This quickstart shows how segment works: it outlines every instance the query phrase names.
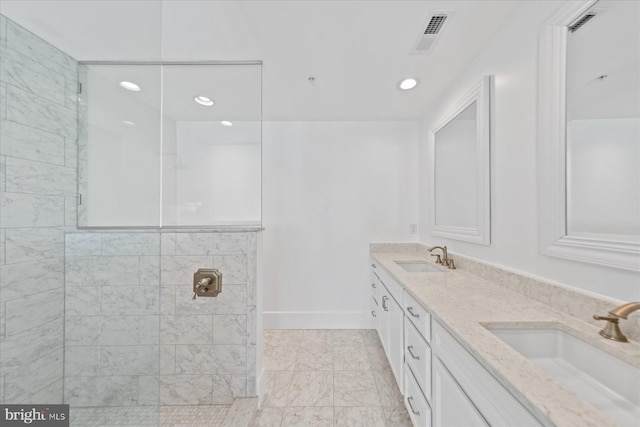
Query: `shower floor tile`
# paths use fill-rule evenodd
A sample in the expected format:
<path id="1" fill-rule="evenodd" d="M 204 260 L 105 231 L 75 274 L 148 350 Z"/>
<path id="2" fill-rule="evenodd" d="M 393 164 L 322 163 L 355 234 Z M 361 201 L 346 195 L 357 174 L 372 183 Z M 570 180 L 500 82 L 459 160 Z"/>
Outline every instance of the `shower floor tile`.
<path id="1" fill-rule="evenodd" d="M 209 406 L 173 406 L 151 407 L 113 407 L 91 408 L 70 408 L 70 427 L 179 427 L 223 427 L 230 405 L 211 405 Z"/>

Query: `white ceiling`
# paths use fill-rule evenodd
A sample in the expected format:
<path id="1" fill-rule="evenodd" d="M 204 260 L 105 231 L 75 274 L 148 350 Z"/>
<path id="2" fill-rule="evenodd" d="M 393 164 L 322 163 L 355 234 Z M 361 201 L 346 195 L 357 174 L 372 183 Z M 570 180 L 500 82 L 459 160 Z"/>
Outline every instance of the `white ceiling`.
<path id="1" fill-rule="evenodd" d="M 416 120 L 474 57 L 479 50 L 522 3 L 515 0 L 438 1 L 424 0 L 402 1 L 367 1 L 345 0 L 292 1 L 134 0 L 74 0 L 1 0 L 0 12 L 79 60 L 263 60 L 263 111 L 265 120 Z M 426 55 L 410 55 L 413 45 L 425 27 L 429 14 L 435 11 L 455 11 L 431 53 Z M 400 92 L 395 84 L 405 76 L 419 77 L 421 84 L 411 92 Z M 311 76 L 315 77 L 313 84 L 307 79 Z"/>

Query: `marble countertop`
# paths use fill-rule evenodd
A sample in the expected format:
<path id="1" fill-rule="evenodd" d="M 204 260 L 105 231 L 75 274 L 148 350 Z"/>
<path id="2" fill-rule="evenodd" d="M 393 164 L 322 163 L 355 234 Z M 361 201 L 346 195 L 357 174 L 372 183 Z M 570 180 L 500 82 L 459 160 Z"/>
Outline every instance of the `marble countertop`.
<path id="1" fill-rule="evenodd" d="M 563 386 L 515 350 L 488 331 L 485 326 L 536 327 L 561 329 L 640 368 L 640 343 L 619 343 L 602 338 L 598 333 L 599 328 L 495 284 L 460 270 L 448 270 L 443 273 L 408 273 L 393 261 L 426 261 L 432 263 L 432 258 L 417 252 L 371 252 L 372 257 L 431 313 L 433 317 L 450 333 L 506 388 L 537 418 L 546 425 L 562 427 L 592 427 L 616 426 L 613 422 L 577 395 Z"/>

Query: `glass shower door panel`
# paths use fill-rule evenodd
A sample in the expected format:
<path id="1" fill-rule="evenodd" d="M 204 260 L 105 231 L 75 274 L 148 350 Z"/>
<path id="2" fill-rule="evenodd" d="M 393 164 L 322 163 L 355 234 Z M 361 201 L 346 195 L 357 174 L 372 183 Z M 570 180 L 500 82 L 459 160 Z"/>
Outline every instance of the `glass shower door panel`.
<path id="1" fill-rule="evenodd" d="M 79 76 L 83 86 L 80 96 L 79 181 L 80 196 L 78 214 L 79 227 L 160 226 L 161 80 L 161 67 L 157 65 L 83 65 Z"/>
<path id="2" fill-rule="evenodd" d="M 261 224 L 261 65 L 167 65 L 163 71 L 163 226 L 255 226 Z M 196 102 L 196 96 L 206 96 L 214 105 L 203 105 Z"/>

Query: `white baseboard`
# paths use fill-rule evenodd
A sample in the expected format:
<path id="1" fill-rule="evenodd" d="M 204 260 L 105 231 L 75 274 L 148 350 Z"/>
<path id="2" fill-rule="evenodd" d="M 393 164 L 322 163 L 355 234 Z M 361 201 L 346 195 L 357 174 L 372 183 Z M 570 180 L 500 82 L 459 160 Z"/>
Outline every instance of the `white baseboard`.
<path id="1" fill-rule="evenodd" d="M 263 329 L 370 329 L 374 327 L 369 313 L 357 312 L 321 311 L 309 312 L 276 311 L 272 312 L 263 312 Z"/>

